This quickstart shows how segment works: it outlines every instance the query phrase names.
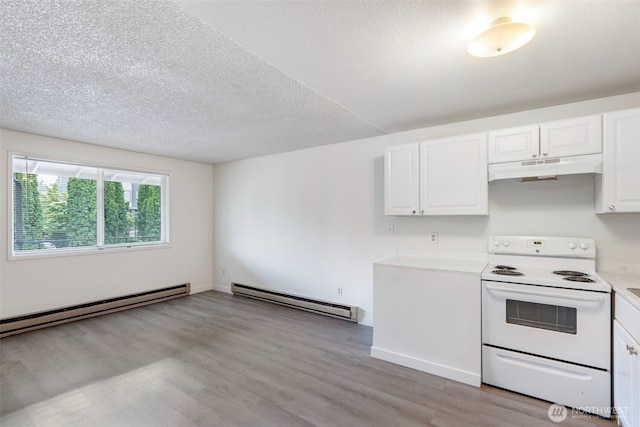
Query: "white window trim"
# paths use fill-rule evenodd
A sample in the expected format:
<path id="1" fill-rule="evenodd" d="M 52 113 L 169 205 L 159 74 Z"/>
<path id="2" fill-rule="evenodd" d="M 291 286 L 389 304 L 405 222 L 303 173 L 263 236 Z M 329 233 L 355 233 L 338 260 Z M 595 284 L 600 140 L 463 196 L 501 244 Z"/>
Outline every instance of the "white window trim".
<path id="1" fill-rule="evenodd" d="M 22 152 L 9 151 L 7 157 L 8 190 L 7 217 L 8 237 L 7 241 L 8 249 L 8 260 L 18 260 L 85 255 L 107 252 L 116 252 L 170 248 L 170 206 L 169 202 L 170 174 L 166 171 L 142 169 L 137 169 L 127 166 L 99 163 L 90 163 L 83 161 L 74 160 Z M 13 158 L 17 156 L 37 161 L 52 162 L 96 168 L 98 169 L 97 185 L 97 242 L 96 246 L 69 248 L 43 249 L 27 251 L 14 252 L 14 213 Z M 108 169 L 139 174 L 162 175 L 161 204 L 162 208 L 161 221 L 161 238 L 159 242 L 147 242 L 114 244 L 104 245 L 104 216 L 103 171 Z"/>

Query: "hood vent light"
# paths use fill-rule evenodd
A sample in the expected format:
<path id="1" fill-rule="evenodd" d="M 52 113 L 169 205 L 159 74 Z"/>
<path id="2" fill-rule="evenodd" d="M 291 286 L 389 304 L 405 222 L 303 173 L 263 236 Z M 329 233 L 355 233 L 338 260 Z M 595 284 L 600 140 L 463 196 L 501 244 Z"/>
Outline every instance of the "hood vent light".
<path id="1" fill-rule="evenodd" d="M 558 179 L 557 174 L 553 176 L 529 177 L 523 178 L 522 177 L 521 182 L 532 182 L 543 181 L 556 180 Z"/>

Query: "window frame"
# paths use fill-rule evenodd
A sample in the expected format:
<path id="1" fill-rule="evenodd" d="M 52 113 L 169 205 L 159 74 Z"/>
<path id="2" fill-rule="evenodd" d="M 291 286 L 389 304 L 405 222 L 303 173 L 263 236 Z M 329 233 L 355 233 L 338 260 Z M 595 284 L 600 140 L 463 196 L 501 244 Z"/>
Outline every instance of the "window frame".
<path id="1" fill-rule="evenodd" d="M 17 260 L 91 254 L 110 252 L 170 248 L 170 173 L 166 171 L 133 168 L 126 166 L 93 162 L 80 161 L 45 155 L 37 155 L 30 153 L 10 151 L 7 157 L 8 193 L 7 214 L 8 240 L 8 260 Z M 14 204 L 13 165 L 14 157 L 21 157 L 29 160 L 64 164 L 73 166 L 93 168 L 97 169 L 96 184 L 96 227 L 97 241 L 95 246 L 89 246 L 15 251 L 14 218 Z M 160 177 L 161 183 L 161 212 L 160 241 L 150 242 L 136 242 L 105 244 L 104 225 L 104 171 L 114 171 L 135 174 L 146 174 Z"/>

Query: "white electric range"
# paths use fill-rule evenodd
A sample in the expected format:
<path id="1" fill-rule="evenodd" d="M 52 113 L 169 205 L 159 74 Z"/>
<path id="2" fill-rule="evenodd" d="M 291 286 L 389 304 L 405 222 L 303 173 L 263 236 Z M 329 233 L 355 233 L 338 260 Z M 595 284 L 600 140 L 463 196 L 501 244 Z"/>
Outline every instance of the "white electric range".
<path id="1" fill-rule="evenodd" d="M 483 382 L 493 385 L 607 417 L 611 416 L 611 287 L 595 273 L 596 249 L 594 239 L 532 236 L 496 236 L 489 239 L 489 263 L 482 274 L 482 300 Z"/>

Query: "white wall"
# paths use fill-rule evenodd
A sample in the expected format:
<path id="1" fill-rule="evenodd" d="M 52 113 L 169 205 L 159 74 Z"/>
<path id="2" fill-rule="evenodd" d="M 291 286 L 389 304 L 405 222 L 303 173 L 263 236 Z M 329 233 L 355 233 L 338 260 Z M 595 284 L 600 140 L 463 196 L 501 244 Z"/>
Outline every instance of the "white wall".
<path id="1" fill-rule="evenodd" d="M 219 290 L 228 290 L 231 282 L 250 284 L 321 299 L 358 305 L 364 312 L 362 323 L 372 324 L 372 263 L 399 254 L 434 255 L 455 255 L 476 258 L 486 256 L 486 237 L 496 234 L 529 234 L 588 237 L 597 239 L 599 269 L 621 268 L 637 269 L 640 262 L 640 214 L 594 215 L 594 178 L 590 176 L 561 177 L 558 181 L 525 183 L 499 182 L 491 185 L 489 191 L 491 216 L 487 217 L 384 217 L 383 212 L 383 154 L 385 146 L 554 120 L 640 106 L 640 93 L 630 94 L 440 126 L 276 155 L 214 165 L 214 280 Z M 428 244 L 426 236 L 431 231 L 439 232 L 439 245 Z M 337 287 L 344 287 L 344 296 L 337 296 Z"/>
<path id="2" fill-rule="evenodd" d="M 0 129 L 0 272 L 0 314 L 2 318 L 124 295 L 190 282 L 193 291 L 212 289 L 213 283 L 211 260 L 213 256 L 212 229 L 212 166 L 208 165 L 130 152 Z M 10 150 L 42 156 L 115 167 L 166 172 L 170 173 L 170 247 L 166 248 L 34 259 L 8 260 L 8 191 L 7 154 Z"/>

